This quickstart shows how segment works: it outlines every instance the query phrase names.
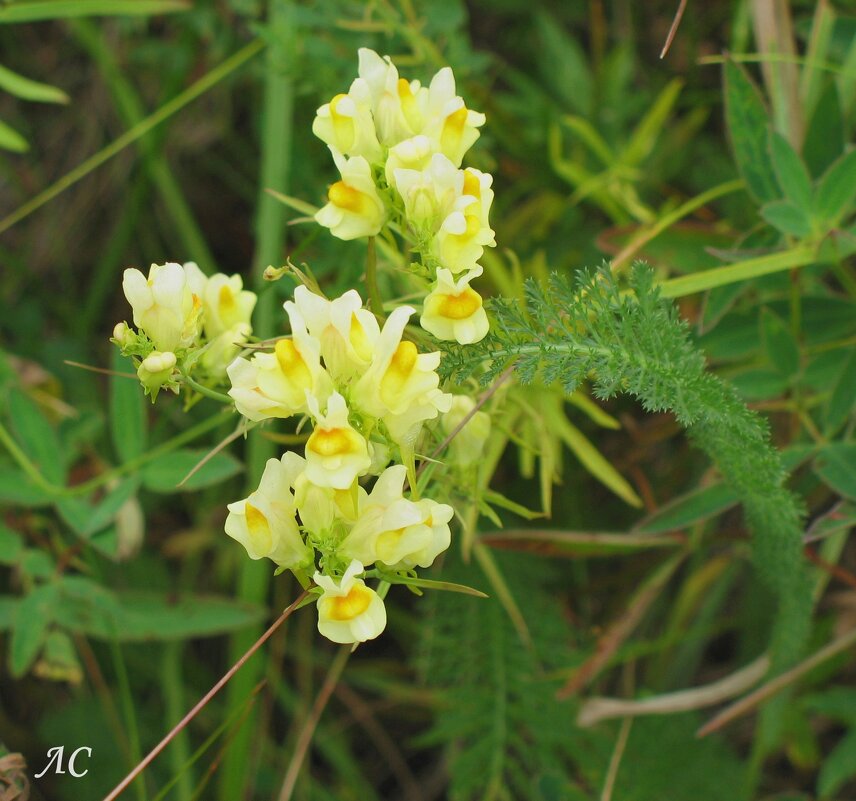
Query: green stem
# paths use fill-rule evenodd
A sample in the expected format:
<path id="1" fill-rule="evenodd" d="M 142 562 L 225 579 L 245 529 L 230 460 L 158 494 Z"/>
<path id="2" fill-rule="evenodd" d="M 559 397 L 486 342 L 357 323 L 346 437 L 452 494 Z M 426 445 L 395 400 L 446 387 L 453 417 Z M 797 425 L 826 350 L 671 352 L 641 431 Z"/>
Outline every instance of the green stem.
<path id="1" fill-rule="evenodd" d="M 265 43 L 260 37 L 251 42 L 191 86 L 120 136 L 109 145 L 88 159 L 6 217 L 0 220 L 0 233 L 4 232 L 40 208 L 65 190 L 73 185 L 149 132 L 188 104 L 202 95 L 264 49 Z"/>
<path id="2" fill-rule="evenodd" d="M 383 301 L 377 280 L 377 263 L 376 240 L 374 236 L 368 238 L 367 251 L 366 271 L 365 276 L 369 305 L 370 309 L 376 316 L 382 320 L 384 316 L 383 309 Z"/>
<path id="3" fill-rule="evenodd" d="M 217 391 L 203 385 L 196 381 L 188 375 L 181 376 L 181 381 L 200 394 L 212 399 L 231 406 L 234 405 L 234 400 L 228 395 Z"/>
<path id="4" fill-rule="evenodd" d="M 293 61 L 296 50 L 296 26 L 293 4 L 287 0 L 269 0 L 267 34 L 269 47 L 266 53 L 262 118 L 261 164 L 256 222 L 256 251 L 254 255 L 255 287 L 259 297 L 254 317 L 255 332 L 263 339 L 271 336 L 276 329 L 277 289 L 265 281 L 263 276 L 266 265 L 282 263 L 285 238 L 284 206 L 268 190 L 282 194 L 287 192 L 291 155 L 293 100 Z M 220 771 L 217 797 L 222 801 L 248 797 L 247 787 L 256 773 L 252 764 L 258 757 L 258 749 L 253 749 L 252 738 L 257 727 L 258 713 L 254 710 L 236 735 L 227 752 Z M 270 571 L 258 562 L 245 559 L 239 573 L 236 593 L 241 600 L 258 604 L 265 602 L 271 579 Z M 228 686 L 227 708 L 231 708 L 243 700 L 263 675 L 264 656 L 258 653 Z M 248 489 L 255 489 L 268 459 L 275 454 L 275 444 L 256 433 L 249 438 L 247 460 Z M 232 658 L 239 657 L 258 636 L 259 627 L 250 627 L 232 636 L 228 649 Z"/>
<path id="5" fill-rule="evenodd" d="M 183 716 L 186 707 L 182 669 L 182 660 L 183 642 L 171 642 L 164 645 L 161 666 L 161 677 L 164 694 L 166 718 L 169 727 Z M 177 801 L 190 801 L 193 790 L 193 775 L 188 764 L 190 760 L 190 745 L 186 729 L 182 730 L 174 739 L 170 749 L 170 762 L 177 786 Z"/>

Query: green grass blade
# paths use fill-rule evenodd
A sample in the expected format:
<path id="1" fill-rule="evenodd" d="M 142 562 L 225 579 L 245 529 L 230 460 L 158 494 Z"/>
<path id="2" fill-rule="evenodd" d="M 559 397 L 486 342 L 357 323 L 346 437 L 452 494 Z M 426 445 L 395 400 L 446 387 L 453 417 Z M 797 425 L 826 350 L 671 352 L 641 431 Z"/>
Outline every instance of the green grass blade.
<path id="1" fill-rule="evenodd" d="M 38 102 L 65 104 L 69 102 L 69 97 L 65 92 L 55 87 L 29 79 L 0 65 L 0 88 L 20 99 Z"/>
<path id="2" fill-rule="evenodd" d="M 34 2 L 15 2 L 0 8 L 0 24 L 31 22 L 67 18 L 91 16 L 141 15 L 146 16 L 187 10 L 192 6 L 183 0 L 38 0 Z"/>

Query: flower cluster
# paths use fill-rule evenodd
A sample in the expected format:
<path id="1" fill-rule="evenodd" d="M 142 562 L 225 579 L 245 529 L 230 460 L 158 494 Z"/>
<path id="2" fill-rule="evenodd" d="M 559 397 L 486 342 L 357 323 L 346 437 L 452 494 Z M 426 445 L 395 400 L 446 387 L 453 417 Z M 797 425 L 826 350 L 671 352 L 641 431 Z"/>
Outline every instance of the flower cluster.
<path id="1" fill-rule="evenodd" d="M 354 289 L 332 300 L 302 284 L 284 304 L 291 334 L 267 343 L 251 342 L 251 316 L 257 297 L 243 288 L 240 276 L 205 276 L 194 263 L 153 265 L 147 277 L 137 269 L 125 270 L 123 289 L 133 311 L 134 330 L 124 321 L 115 327 L 113 341 L 135 361 L 141 381 L 153 400 L 163 387 L 178 392 L 182 382 L 193 391 L 229 403 L 253 425 L 295 416 L 309 426 L 302 455 L 291 451 L 267 462 L 258 487 L 246 498 L 230 504 L 224 530 L 255 559 L 271 559 L 279 572 L 289 569 L 316 598 L 319 632 L 337 643 L 358 643 L 377 637 L 387 625 L 383 598 L 391 583 L 421 583 L 415 569 L 428 567 L 450 546 L 453 507 L 422 495 L 427 489 L 417 481 L 416 455 L 431 437 L 436 442 L 455 433 L 445 459 L 473 475 L 489 432 L 490 421 L 471 398 L 442 391 L 437 370 L 442 354 L 421 351 L 417 344 L 430 338 L 418 329 L 406 330 L 418 309 L 410 305 L 368 310 Z M 360 76 L 348 91 L 320 109 L 312 130 L 330 146 L 342 178 L 328 189 L 329 202 L 316 219 L 343 240 L 400 231 L 420 261 L 412 275 L 426 284 L 419 323 L 436 338 L 467 344 L 483 339 L 489 327 L 481 298 L 469 283 L 483 272 L 478 262 L 485 246 L 495 244 L 488 220 L 493 195 L 490 175 L 459 166 L 485 117 L 464 107 L 450 69 L 441 70 L 427 88 L 401 79 L 392 63 L 369 50 L 360 50 Z M 213 388 L 228 384 L 228 396 Z"/>
<path id="2" fill-rule="evenodd" d="M 291 336 L 277 340 L 272 353 L 258 352 L 250 358 L 239 357 L 228 367 L 236 409 L 252 421 L 306 414 L 314 424 L 302 457 L 292 452 L 268 462 L 258 490 L 242 501 L 230 505 L 225 532 L 243 544 L 252 559 L 269 558 L 281 568 L 308 575 L 318 561 L 321 569 L 313 578 L 323 592 L 318 604 L 320 632 L 337 642 L 359 642 L 379 635 L 385 624 L 383 601 L 356 576 L 372 565 L 391 572 L 429 566 L 449 545 L 452 507 L 427 499 L 405 498 L 404 486 L 408 470 L 404 464 L 387 465 L 395 452 L 412 463 L 413 449 L 425 422 L 452 408 L 453 396 L 439 390 L 439 352 L 420 354 L 412 341 L 403 338 L 406 324 L 415 310 L 404 305 L 394 310 L 381 328 L 353 289 L 331 302 L 301 285 L 284 305 L 291 327 Z M 367 476 L 378 476 L 370 493 L 358 483 Z"/>
<path id="3" fill-rule="evenodd" d="M 318 109 L 312 131 L 329 146 L 341 178 L 329 187 L 326 204 L 317 214 L 315 219 L 342 240 L 378 235 L 387 221 L 401 224 L 431 283 L 419 320 L 423 328 L 439 339 L 467 344 L 482 340 L 489 328 L 481 297 L 469 284 L 483 272 L 478 262 L 486 246 L 496 245 L 488 217 L 493 198 L 491 175 L 472 168 L 461 169 L 462 158 L 476 140 L 485 115 L 468 109 L 457 93 L 452 69 L 440 69 L 427 87 L 401 78 L 391 61 L 366 48 L 359 50 L 359 77 L 353 81 L 347 94 L 340 94 Z"/>
<path id="4" fill-rule="evenodd" d="M 179 378 L 183 370 L 196 365 L 198 374 L 214 380 L 225 378 L 226 369 L 252 334 L 250 319 L 258 297 L 253 293 L 244 289 L 240 275 L 216 274 L 207 278 L 194 262 L 151 265 L 148 276 L 133 268 L 125 269 L 122 289 L 132 309 L 135 331 L 124 321 L 114 327 L 112 341 L 120 347 L 124 355 L 133 356 L 143 388 L 154 400 L 161 388 L 179 392 Z"/>

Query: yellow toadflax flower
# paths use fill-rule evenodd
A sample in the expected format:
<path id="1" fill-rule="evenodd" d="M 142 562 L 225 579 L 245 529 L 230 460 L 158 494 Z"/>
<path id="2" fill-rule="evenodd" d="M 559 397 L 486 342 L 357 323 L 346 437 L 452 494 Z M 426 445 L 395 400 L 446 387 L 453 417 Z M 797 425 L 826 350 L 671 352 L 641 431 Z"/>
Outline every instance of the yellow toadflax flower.
<path id="1" fill-rule="evenodd" d="M 365 370 L 370 363 L 380 331 L 375 316 L 368 310 L 363 308 L 362 300 L 354 289 L 331 301 L 313 293 L 303 285 L 295 289 L 293 302 L 285 302 L 286 311 L 295 306 L 304 320 L 309 331 L 320 343 L 321 354 L 327 369 L 335 381 L 346 383 Z"/>
<path id="2" fill-rule="evenodd" d="M 281 460 L 273 459 L 268 460 L 258 488 L 248 498 L 228 505 L 229 514 L 225 524 L 226 534 L 242 544 L 250 557 L 255 560 L 269 558 L 279 566 L 289 568 L 304 568 L 311 564 L 313 559 L 313 549 L 303 542 L 296 519 L 292 488 L 298 475 L 303 468 L 303 459 L 291 452 L 286 452 Z"/>
<path id="3" fill-rule="evenodd" d="M 479 137 L 478 127 L 482 126 L 487 119 L 484 114 L 467 109 L 462 98 L 456 94 L 455 80 L 451 68 L 445 67 L 434 76 L 429 87 L 425 115 L 426 125 L 422 132 L 435 141 L 437 151 L 449 158 L 455 166 L 460 166 L 465 154 Z"/>
<path id="4" fill-rule="evenodd" d="M 123 291 L 132 308 L 134 324 L 147 335 L 159 351 L 175 351 L 195 344 L 199 336 L 202 305 L 200 294 L 201 288 L 198 284 L 195 273 L 176 263 L 169 263 L 162 265 L 151 265 L 148 277 L 135 268 L 125 269 L 123 280 Z M 201 275 L 194 263 L 195 272 Z"/>
<path id="5" fill-rule="evenodd" d="M 317 400 L 307 393 L 307 400 L 310 412 L 315 421 L 315 427 L 306 444 L 306 479 L 319 486 L 343 490 L 350 488 L 358 476 L 365 474 L 371 465 L 367 441 L 350 424 L 348 418 L 348 408 L 342 395 L 335 391 L 327 401 L 326 413 L 321 414 Z"/>
<path id="6" fill-rule="evenodd" d="M 316 572 L 313 580 L 324 591 L 317 603 L 318 613 L 318 629 L 321 634 L 336 643 L 344 644 L 364 642 L 375 638 L 382 633 L 386 625 L 386 611 L 382 600 L 377 593 L 356 576 L 363 572 L 363 565 L 354 559 L 338 583 L 332 578 Z"/>
<path id="7" fill-rule="evenodd" d="M 451 402 L 451 396 L 439 390 L 439 377 L 436 371 L 440 361 L 440 352 L 420 354 L 412 341 L 401 340 L 405 327 L 414 310 L 406 305 L 394 310 L 387 319 L 379 337 L 371 365 L 354 386 L 351 398 L 355 406 L 368 415 L 383 419 L 392 438 L 400 444 L 412 447 L 424 421 L 435 418 L 440 411 L 447 411 Z"/>
<path id="8" fill-rule="evenodd" d="M 439 554 L 449 547 L 451 536 L 448 524 L 453 515 L 452 507 L 426 499 L 414 502 L 403 497 L 403 485 L 407 469 L 402 465 L 395 465 L 382 472 L 371 492 L 361 503 L 359 516 L 348 535 L 339 546 L 338 552 L 346 557 L 356 559 L 365 564 L 381 563 L 391 568 L 408 569 L 418 566 L 429 567 Z"/>
<path id="9" fill-rule="evenodd" d="M 382 200 L 376 189 L 368 161 L 361 156 L 346 158 L 331 148 L 335 163 L 341 174 L 341 179 L 330 186 L 328 190 L 328 203 L 316 213 L 315 218 L 318 223 L 330 229 L 333 235 L 345 241 L 378 234 L 386 218 L 386 211 Z"/>
<path id="10" fill-rule="evenodd" d="M 256 294 L 243 288 L 242 277 L 237 274 L 230 276 L 219 273 L 207 279 L 202 296 L 205 334 L 211 340 L 226 331 L 240 325 L 249 326 L 257 300 Z"/>
<path id="11" fill-rule="evenodd" d="M 302 318 L 296 308 L 290 308 L 289 313 L 293 337 L 277 340 L 273 353 L 257 353 L 250 360 L 240 357 L 235 359 L 227 370 L 232 386 L 228 394 L 234 399 L 237 410 L 251 420 L 258 421 L 273 417 L 283 418 L 308 411 L 307 397 L 311 396 L 324 402 L 332 390 L 332 383 L 329 376 L 321 365 L 319 343 L 308 334 Z"/>
<path id="12" fill-rule="evenodd" d="M 456 341 L 462 344 L 471 344 L 482 340 L 489 330 L 489 324 L 481 296 L 469 286 L 471 280 L 482 274 L 482 268 L 478 265 L 455 281 L 450 270 L 438 268 L 436 285 L 424 300 L 420 323 L 424 329 L 442 341 Z"/>
<path id="13" fill-rule="evenodd" d="M 311 128 L 315 135 L 333 149 L 347 156 L 361 156 L 371 163 L 378 163 L 382 158 L 383 151 L 378 141 L 371 110 L 372 98 L 368 85 L 360 78 L 352 83 L 348 94 L 338 94 L 328 103 L 318 108 Z"/>

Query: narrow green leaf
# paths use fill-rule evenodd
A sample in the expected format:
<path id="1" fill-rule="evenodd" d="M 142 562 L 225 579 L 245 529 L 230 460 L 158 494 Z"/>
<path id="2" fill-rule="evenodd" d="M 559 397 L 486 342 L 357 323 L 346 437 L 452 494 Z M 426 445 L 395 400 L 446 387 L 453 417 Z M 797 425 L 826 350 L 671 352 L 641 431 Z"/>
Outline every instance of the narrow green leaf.
<path id="1" fill-rule="evenodd" d="M 675 547 L 683 543 L 681 538 L 644 533 L 590 532 L 542 529 L 523 529 L 489 533 L 480 537 L 480 542 L 495 549 L 529 552 L 542 556 L 567 558 L 584 557 L 617 556 L 654 548 Z"/>
<path id="2" fill-rule="evenodd" d="M 666 298 L 681 297 L 728 284 L 811 264 L 815 261 L 815 256 L 812 248 L 802 246 L 795 248 L 764 256 L 668 280 L 661 285 L 661 295 Z"/>
<path id="3" fill-rule="evenodd" d="M 619 158 L 623 164 L 631 166 L 638 166 L 652 151 L 663 129 L 683 86 L 682 79 L 675 78 L 662 90 L 632 133 L 629 142 L 620 154 Z"/>
<path id="4" fill-rule="evenodd" d="M 43 645 L 56 608 L 56 584 L 47 584 L 36 587 L 19 603 L 16 611 L 9 650 L 9 667 L 11 675 L 16 678 L 22 677 L 29 669 Z"/>
<path id="5" fill-rule="evenodd" d="M 850 215 L 854 211 L 853 203 L 856 198 L 856 147 L 834 162 L 826 171 L 821 178 L 816 190 L 814 200 L 815 218 L 824 226 L 833 227 L 843 218 Z"/>
<path id="6" fill-rule="evenodd" d="M 9 23 L 18 23 L 86 16 L 101 16 L 152 15 L 187 10 L 191 5 L 183 0 L 37 0 L 30 2 L 16 2 L 0 7 L 0 24 Z"/>
<path id="7" fill-rule="evenodd" d="M 856 443 L 832 443 L 823 448 L 814 463 L 814 470 L 823 481 L 835 491 L 852 500 L 856 499 Z"/>
<path id="8" fill-rule="evenodd" d="M 21 446 L 26 454 L 34 463 L 36 467 L 47 480 L 56 485 L 64 484 L 66 473 L 59 441 L 55 431 L 32 400 L 19 390 L 14 390 L 9 393 L 8 402 L 8 410 L 12 428 Z"/>
<path id="9" fill-rule="evenodd" d="M 490 597 L 481 591 L 465 585 L 444 581 L 424 579 L 391 573 L 377 569 L 378 576 L 392 584 L 401 584 L 423 589 L 436 590 L 452 592 L 483 598 Z"/>
<path id="10" fill-rule="evenodd" d="M 207 454 L 207 450 L 184 449 L 153 459 L 142 468 L 142 478 L 144 486 L 151 491 L 165 493 L 192 491 L 224 481 L 243 470 L 243 465 L 233 456 L 224 452 L 220 452 L 210 459 L 180 487 L 178 485 L 199 462 Z"/>
<path id="11" fill-rule="evenodd" d="M 592 112 L 593 90 L 592 77 L 587 56 L 578 42 L 563 29 L 552 15 L 542 8 L 535 14 L 535 28 L 538 39 L 538 45 L 535 54 L 543 80 L 561 100 L 582 116 L 587 117 Z"/>
<path id="12" fill-rule="evenodd" d="M 787 325 L 782 319 L 768 308 L 763 308 L 761 315 L 761 334 L 765 353 L 768 361 L 774 369 L 784 376 L 791 377 L 799 371 L 800 365 L 799 347 Z"/>
<path id="13" fill-rule="evenodd" d="M 146 450 L 147 434 L 147 426 L 144 396 L 138 381 L 113 375 L 110 380 L 110 427 L 111 437 L 116 454 L 123 462 L 127 462 L 141 455 Z M 135 373 L 131 359 L 122 356 L 118 349 L 114 349 L 112 360 L 112 370 L 123 373 Z"/>
<path id="14" fill-rule="evenodd" d="M 26 152 L 29 148 L 29 144 L 20 134 L 0 119 L 0 148 L 13 152 L 20 153 Z"/>
<path id="15" fill-rule="evenodd" d="M 825 421 L 827 433 L 833 433 L 845 422 L 856 406 L 856 349 L 851 349 L 848 355 L 844 360 L 833 385 L 831 394 L 825 410 Z"/>
<path id="16" fill-rule="evenodd" d="M 806 236 L 812 231 L 811 221 L 807 213 L 797 206 L 788 201 L 778 200 L 764 204 L 760 210 L 761 216 L 771 225 L 779 231 L 785 234 L 802 238 Z"/>
<path id="17" fill-rule="evenodd" d="M 0 88 L 21 99 L 37 102 L 66 104 L 70 101 L 67 94 L 58 88 L 32 80 L 16 73 L 0 64 Z"/>
<path id="18" fill-rule="evenodd" d="M 18 606 L 20 602 L 18 598 L 6 596 L 0 596 L 0 631 L 8 631 L 13 627 L 14 621 Z"/>
<path id="19" fill-rule="evenodd" d="M 810 211 L 812 202 L 812 187 L 810 178 L 806 167 L 799 156 L 787 140 L 779 132 L 771 131 L 770 136 L 770 149 L 774 170 L 781 190 L 792 205 L 803 211 Z"/>
<path id="20" fill-rule="evenodd" d="M 777 183 L 768 147 L 768 115 L 759 92 L 743 68 L 729 59 L 724 65 L 726 122 L 738 170 L 750 193 L 760 202 L 767 202 L 778 197 Z"/>
<path id="21" fill-rule="evenodd" d="M 851 729 L 848 733 L 825 758 L 822 764 L 818 780 L 818 793 L 821 799 L 832 798 L 846 781 L 856 775 L 856 729 Z"/>
<path id="22" fill-rule="evenodd" d="M 739 500 L 737 493 L 725 484 L 716 484 L 711 486 L 693 490 L 672 500 L 634 526 L 634 531 L 651 534 L 682 529 L 694 523 L 711 519 L 736 505 Z"/>

